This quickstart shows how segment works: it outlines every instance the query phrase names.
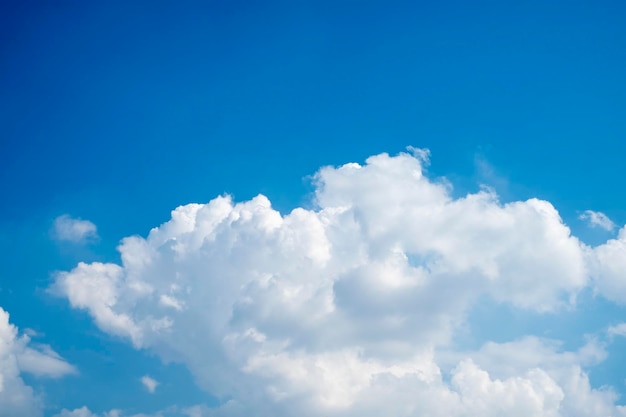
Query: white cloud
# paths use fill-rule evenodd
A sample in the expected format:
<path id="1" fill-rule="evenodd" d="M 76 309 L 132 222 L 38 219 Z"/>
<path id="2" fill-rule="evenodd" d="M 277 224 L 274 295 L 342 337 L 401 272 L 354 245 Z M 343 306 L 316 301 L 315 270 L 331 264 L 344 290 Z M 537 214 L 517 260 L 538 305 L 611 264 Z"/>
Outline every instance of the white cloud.
<path id="1" fill-rule="evenodd" d="M 601 294 L 608 299 L 622 304 L 626 304 L 626 226 L 620 230 L 617 238 L 608 240 L 607 242 L 594 248 L 588 252 L 589 264 L 590 271 L 595 281 L 595 289 Z"/>
<path id="2" fill-rule="evenodd" d="M 93 413 L 85 406 L 72 410 L 64 409 L 53 417 L 121 417 L 122 415 L 119 410 L 112 410 L 103 414 L 99 415 Z"/>
<path id="3" fill-rule="evenodd" d="M 118 314 L 112 308 L 117 302 L 119 290 L 118 285 L 123 269 L 113 264 L 93 263 L 89 265 L 81 263 L 69 274 L 64 273 L 57 276 L 56 286 L 51 291 L 65 294 L 70 300 L 72 306 L 76 308 L 88 308 L 95 319 L 100 328 L 112 334 L 129 337 L 136 346 L 140 346 L 140 330 L 133 322 L 132 318 L 125 314 Z"/>
<path id="4" fill-rule="evenodd" d="M 603 213 L 590 210 L 586 210 L 578 217 L 582 220 L 586 220 L 591 227 L 599 227 L 605 230 L 610 231 L 614 230 L 616 226 L 614 222 Z"/>
<path id="5" fill-rule="evenodd" d="M 610 336 L 626 336 L 626 323 L 620 323 L 620 324 L 612 326 L 610 326 L 607 330 L 607 334 Z"/>
<path id="6" fill-rule="evenodd" d="M 153 394 L 159 384 L 156 380 L 147 375 L 146 375 L 141 378 L 141 382 L 148 391 L 149 393 Z"/>
<path id="7" fill-rule="evenodd" d="M 54 234 L 56 238 L 61 241 L 67 241 L 77 243 L 81 243 L 98 237 L 96 225 L 90 221 L 74 218 L 66 214 L 56 218 L 54 222 Z"/>
<path id="8" fill-rule="evenodd" d="M 199 411 L 211 416 L 421 416 L 596 416 L 595 410 L 607 410 L 614 416 L 626 414 L 614 405 L 615 394 L 593 390 L 588 384 L 583 353 L 558 353 L 558 348 L 534 339 L 525 339 L 514 348 L 531 347 L 537 355 L 505 375 L 480 361 L 490 347 L 500 352 L 511 347 L 486 345 L 485 350 L 456 357 L 452 369 L 443 371 L 436 352 L 449 348 L 452 336 L 478 298 L 486 296 L 524 311 L 551 312 L 574 306 L 577 293 L 590 284 L 599 289 L 611 282 L 619 260 L 614 248 L 589 248 L 574 237 L 550 202 L 534 199 L 501 204 L 494 192 L 484 191 L 454 199 L 447 182 L 428 179 L 422 172 L 427 152 L 391 156 L 383 154 L 369 158 L 365 165 L 353 164 L 322 168 L 315 177 L 315 209 L 297 208 L 285 216 L 272 209 L 269 199 L 261 195 L 236 205 L 229 197 L 219 197 L 206 204 L 190 204 L 176 208 L 168 222 L 151 230 L 147 238 L 136 236 L 125 238 L 119 247 L 123 264 L 80 263 L 74 270 L 57 274 L 53 290 L 67 297 L 73 307 L 86 310 L 103 331 L 129 339 L 135 347 L 149 349 L 166 359 L 185 363 L 205 390 L 234 399 L 218 409 Z M 588 347 L 590 357 L 600 360 L 602 351 Z"/>
<path id="9" fill-rule="evenodd" d="M 38 345 L 36 349 L 25 347 L 17 356 L 18 363 L 22 371 L 33 374 L 33 375 L 57 378 L 70 374 L 76 373 L 76 369 L 62 358 L 47 345 Z M 24 339 L 28 340 L 25 336 Z"/>
<path id="10" fill-rule="evenodd" d="M 19 337 L 17 328 L 9 323 L 9 314 L 0 307 L 0 417 L 33 417 L 42 415 L 42 404 L 39 397 L 30 386 L 26 385 L 21 375 L 24 371 L 39 376 L 58 377 L 75 372 L 74 368 L 66 362 L 47 346 L 41 346 L 37 348 L 29 346 L 29 337 L 25 335 Z"/>
<path id="11" fill-rule="evenodd" d="M 98 416 L 94 414 L 86 407 L 76 409 L 72 410 L 63 409 L 60 413 L 55 415 L 55 417 L 96 417 Z"/>
<path id="12" fill-rule="evenodd" d="M 469 353 L 480 366 L 491 374 L 499 378 L 509 378 L 522 372 L 534 369 L 540 369 L 554 381 L 563 394 L 559 409 L 559 416 L 626 416 L 626 408 L 613 405 L 618 398 L 617 394 L 609 388 L 594 389 L 590 387 L 588 376 L 583 370 L 584 367 L 597 364 L 605 358 L 606 352 L 601 344 L 595 340 L 591 340 L 576 352 L 561 351 L 561 344 L 557 341 L 541 339 L 534 337 L 526 337 L 513 342 L 500 344 L 488 342 L 477 352 Z"/>
<path id="13" fill-rule="evenodd" d="M 204 417 L 210 415 L 210 410 L 205 406 L 199 405 L 194 407 L 182 408 L 173 406 L 161 411 L 155 413 L 147 414 L 141 413 L 137 414 L 133 413 L 125 413 L 117 409 L 99 414 L 91 412 L 86 406 L 72 410 L 64 409 L 53 417 Z"/>

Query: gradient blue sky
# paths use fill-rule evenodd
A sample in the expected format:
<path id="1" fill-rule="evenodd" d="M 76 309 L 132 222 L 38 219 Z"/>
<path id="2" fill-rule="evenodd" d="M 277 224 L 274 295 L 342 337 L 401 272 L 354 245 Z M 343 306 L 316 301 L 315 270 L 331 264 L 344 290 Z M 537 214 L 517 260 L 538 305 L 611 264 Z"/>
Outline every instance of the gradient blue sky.
<path id="1" fill-rule="evenodd" d="M 312 187 L 308 178 L 322 166 L 364 161 L 370 154 L 402 152 L 408 145 L 431 149 L 430 176 L 446 176 L 459 196 L 484 184 L 494 187 L 504 202 L 537 197 L 551 201 L 574 233 L 590 245 L 602 242 L 616 234 L 590 228 L 577 217 L 586 209 L 603 212 L 620 227 L 626 223 L 626 195 L 624 191 L 626 138 L 626 5 L 617 1 L 424 2 L 328 1 L 94 2 L 4 1 L 0 14 L 0 304 L 17 327 L 41 332 L 41 339 L 80 370 L 80 374 L 53 381 L 24 376 L 26 382 L 45 394 L 48 415 L 86 405 L 95 413 L 115 408 L 148 414 L 172 405 L 215 404 L 212 396 L 196 387 L 191 372 L 181 364 L 164 364 L 154 353 L 134 350 L 129 344 L 99 331 L 88 316 L 47 292 L 53 271 L 72 269 L 78 261 L 119 261 L 116 245 L 124 236 L 142 235 L 167 220 L 173 207 L 192 202 L 205 202 L 227 192 L 240 202 L 263 192 L 282 213 L 309 203 Z M 468 344 L 483 340 L 504 341 L 518 334 L 551 332 L 553 336 L 579 347 L 585 334 L 626 318 L 622 307 L 584 295 L 590 307 L 557 319 L 516 314 L 503 307 L 500 315 L 480 309 L 471 314 L 477 329 Z M 53 219 L 64 214 L 94 222 L 101 239 L 86 246 L 60 242 L 50 238 Z M 618 354 L 626 345 L 617 339 L 608 349 L 609 358 L 589 374 L 594 385 L 610 384 L 626 395 L 623 377 L 626 367 Z M 158 395 L 149 395 L 137 380 L 147 373 L 161 382 Z"/>

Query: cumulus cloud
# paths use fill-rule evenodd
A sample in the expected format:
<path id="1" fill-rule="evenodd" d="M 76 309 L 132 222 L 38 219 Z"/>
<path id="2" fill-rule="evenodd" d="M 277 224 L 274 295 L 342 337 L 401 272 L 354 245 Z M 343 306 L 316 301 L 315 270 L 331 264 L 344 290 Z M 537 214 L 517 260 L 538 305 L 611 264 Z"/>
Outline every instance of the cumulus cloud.
<path id="1" fill-rule="evenodd" d="M 605 243 L 596 247 L 589 251 L 589 267 L 592 275 L 595 281 L 595 287 L 596 291 L 608 299 L 621 304 L 626 304 L 626 226 L 620 230 L 617 238 L 609 240 Z"/>
<path id="2" fill-rule="evenodd" d="M 150 393 L 154 393 L 156 389 L 159 384 L 156 380 L 147 375 L 144 375 L 140 380 L 141 382 L 148 391 Z"/>
<path id="3" fill-rule="evenodd" d="M 580 214 L 579 219 L 587 221 L 591 227 L 599 227 L 605 230 L 610 231 L 614 230 L 616 226 L 614 222 L 603 213 L 590 210 L 587 210 Z"/>
<path id="4" fill-rule="evenodd" d="M 364 165 L 351 163 L 338 167 L 324 167 L 315 176 L 315 208 L 298 208 L 282 216 L 264 195 L 237 204 L 228 196 L 217 197 L 206 204 L 189 204 L 175 209 L 169 221 L 151 230 L 147 237 L 129 236 L 120 243 L 121 264 L 81 263 L 74 269 L 56 274 L 53 291 L 66 297 L 73 307 L 87 311 L 102 330 L 130 341 L 135 347 L 152 350 L 164 360 L 185 363 L 205 390 L 232 399 L 219 408 L 197 412 L 212 416 L 420 416 L 595 416 L 598 410 L 625 416 L 613 393 L 591 389 L 584 367 L 586 359 L 578 353 L 564 353 L 548 343 L 531 339 L 516 343 L 535 349 L 539 359 L 524 362 L 512 372 L 500 373 L 482 359 L 492 349 L 505 352 L 510 346 L 488 346 L 482 351 L 458 356 L 448 371 L 437 358 L 437 352 L 448 348 L 455 332 L 479 297 L 489 297 L 514 308 L 545 313 L 574 307 L 577 293 L 590 285 L 605 294 L 604 286 L 616 285 L 623 240 L 596 248 L 587 247 L 572 235 L 550 202 L 534 199 L 503 204 L 494 192 L 485 190 L 454 199 L 447 181 L 428 178 L 423 172 L 429 153 L 412 149 L 412 154 L 371 156 Z"/>
<path id="5" fill-rule="evenodd" d="M 66 362 L 57 354 L 47 346 L 31 347 L 29 337 L 25 335 L 20 336 L 16 327 L 9 323 L 9 314 L 0 307 L 0 417 L 33 417 L 42 415 L 42 404 L 40 398 L 30 386 L 26 385 L 21 375 L 24 371 L 36 375 L 56 378 L 76 371 L 74 368 Z"/>
<path id="6" fill-rule="evenodd" d="M 77 219 L 66 214 L 56 218 L 54 222 L 54 235 L 57 240 L 78 243 L 86 242 L 91 239 L 97 239 L 97 228 L 95 224 L 87 220 Z"/>

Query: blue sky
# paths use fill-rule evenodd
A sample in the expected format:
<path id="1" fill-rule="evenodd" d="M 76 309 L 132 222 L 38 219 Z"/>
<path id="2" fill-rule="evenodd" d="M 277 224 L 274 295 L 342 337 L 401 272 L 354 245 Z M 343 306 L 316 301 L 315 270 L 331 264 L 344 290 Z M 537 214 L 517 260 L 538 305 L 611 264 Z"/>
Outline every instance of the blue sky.
<path id="1" fill-rule="evenodd" d="M 233 2 L 135 2 L 131 4 L 22 2 L 5 5 L 0 20 L 0 212 L 0 305 L 21 334 L 31 333 L 29 345 L 46 358 L 46 371 L 29 372 L 23 361 L 6 379 L 33 390 L 41 409 L 19 412 L 50 417 L 85 406 L 99 417 L 116 408 L 123 415 L 183 415 L 193 405 L 205 416 L 230 399 L 264 416 L 299 411 L 300 399 L 333 398 L 342 390 L 329 394 L 285 376 L 276 364 L 250 365 L 260 353 L 232 347 L 223 349 L 243 356 L 226 360 L 212 341 L 181 337 L 180 344 L 153 334 L 139 345 L 98 318 L 98 300 L 80 302 L 72 298 L 71 284 L 59 284 L 59 271 L 74 271 L 79 262 L 122 263 L 117 247 L 125 236 L 143 236 L 170 219 L 172 209 L 191 203 L 203 204 L 228 193 L 236 204 L 263 194 L 284 217 L 299 206 L 323 218 L 322 211 L 337 204 L 376 220 L 397 245 L 387 248 L 391 257 L 400 249 L 441 281 L 455 274 L 475 297 L 470 300 L 433 289 L 433 303 L 453 306 L 441 313 L 404 311 L 409 333 L 417 331 L 422 313 L 439 324 L 422 338 L 398 337 L 416 350 L 432 348 L 444 378 L 467 356 L 493 377 L 506 380 L 478 351 L 489 342 L 505 343 L 531 336 L 561 341 L 561 352 L 574 352 L 594 339 L 600 360 L 577 359 L 595 389 L 610 384 L 617 394 L 626 394 L 620 332 L 606 330 L 625 321 L 624 275 L 626 199 L 620 179 L 625 178 L 626 36 L 621 2 L 364 2 Z M 472 248 L 495 242 L 515 254 L 494 260 L 498 274 L 506 275 L 509 261 L 546 242 L 546 253 L 559 246 L 550 233 L 523 217 L 530 197 L 548 201 L 561 215 L 554 228 L 567 226 L 582 246 L 584 277 L 559 269 L 577 261 L 564 252 L 563 264 L 544 265 L 542 282 L 526 282 L 524 273 L 511 273 L 511 287 L 484 287 L 472 278 L 484 265 L 481 252 L 469 251 L 464 265 L 476 265 L 462 273 L 456 257 L 445 274 L 429 263 L 465 238 Z M 519 228 L 504 229 L 478 221 L 499 216 L 488 210 L 471 221 L 464 217 L 472 205 L 446 221 L 466 225 L 434 232 L 427 244 L 393 231 L 396 223 L 421 224 L 410 198 L 403 219 L 392 218 L 402 195 L 413 192 L 395 175 L 406 168 L 405 157 L 413 160 L 433 187 L 446 181 L 453 186 L 445 194 L 453 203 L 490 186 L 500 203 L 484 203 L 482 207 L 499 207 Z M 353 275 L 366 277 L 380 266 L 372 258 L 333 287 L 338 309 L 344 308 L 356 329 L 362 318 L 384 315 L 385 296 L 372 301 Z M 269 340 L 296 339 L 294 328 L 312 334 L 300 350 L 273 352 L 286 363 L 305 352 L 323 362 L 337 352 L 323 343 L 332 331 L 280 324 L 252 314 L 245 322 Z M 156 306 L 127 297 L 132 272 L 151 285 L 167 287 L 157 271 L 139 273 L 125 263 L 114 310 L 137 321 L 158 316 Z M 172 258 L 169 273 L 195 276 L 189 291 L 221 299 L 225 286 L 203 287 L 204 268 Z M 186 336 L 216 330 L 191 325 L 216 313 L 189 299 L 174 328 Z M 286 254 L 245 229 L 232 229 L 247 245 L 245 259 L 261 259 L 273 250 Z M 193 256 L 206 260 L 217 283 L 237 270 L 230 255 L 211 261 L 206 248 Z M 343 349 L 365 349 L 358 360 L 384 362 L 365 341 L 391 336 L 373 331 L 369 338 L 346 341 Z M 345 171 L 314 176 L 324 166 L 338 167 L 352 161 L 372 170 L 340 180 Z M 272 382 L 288 401 L 240 394 Z M 321 277 L 294 272 L 306 267 L 285 264 L 280 276 L 296 275 L 304 288 Z M 219 336 L 231 341 L 246 313 L 233 304 L 229 333 Z M 561 371 L 542 361 L 539 366 L 569 395 Z M 354 232 L 337 226 L 345 235 L 324 229 L 333 249 Z M 588 210 L 605 215 L 615 227 L 593 226 Z M 54 221 L 64 216 L 79 233 L 65 236 Z M 291 233 L 306 233 L 312 226 L 300 219 L 288 223 Z M 295 238 L 301 255 L 320 262 L 315 251 Z M 146 374 L 160 383 L 152 394 L 139 380 Z M 555 285 L 536 295 L 526 287 L 546 282 Z M 407 146 L 430 150 L 429 164 L 418 153 L 407 152 Z M 391 162 L 366 162 L 367 158 L 384 153 L 391 155 Z M 382 244 L 373 237 L 362 235 L 371 252 Z M 352 415 L 356 407 L 319 403 L 342 408 L 336 415 Z M 399 187 L 384 207 L 373 201 Z M 9 338 L 15 357 L 20 357 L 19 339 Z M 244 275 L 264 268 L 246 261 Z M 508 202 L 521 202 L 519 212 L 502 208 Z M 575 296 L 577 302 L 556 308 L 559 300 Z M 231 369 L 213 369 L 213 364 L 231 360 Z M 302 388 L 297 395 L 282 387 L 285 382 Z M 41 345 L 49 345 L 62 359 L 46 354 Z M 594 250 L 613 238 L 612 250 Z M 215 239 L 215 251 L 230 241 Z M 339 214 L 324 225 L 344 222 Z M 524 230 L 546 233 L 542 240 Z M 7 415 L 20 415 L 6 404 Z M 570 416 L 569 404 L 558 415 Z"/>

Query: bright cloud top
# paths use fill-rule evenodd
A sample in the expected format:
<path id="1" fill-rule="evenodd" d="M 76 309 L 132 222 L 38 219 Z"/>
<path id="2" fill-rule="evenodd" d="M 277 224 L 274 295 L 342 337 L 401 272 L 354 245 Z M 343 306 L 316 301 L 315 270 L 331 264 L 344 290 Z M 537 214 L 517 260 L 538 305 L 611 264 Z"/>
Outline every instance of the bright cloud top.
<path id="1" fill-rule="evenodd" d="M 41 401 L 32 388 L 26 385 L 22 377 L 22 372 L 30 373 L 36 376 L 56 378 L 75 372 L 75 368 L 65 361 L 48 346 L 30 347 L 30 338 L 25 335 L 20 336 L 16 327 L 9 323 L 9 314 L 0 307 L 0 417 L 34 417 L 42 415 L 42 405 Z"/>
<path id="2" fill-rule="evenodd" d="M 206 415 L 219 416 L 474 416 L 564 416 L 626 415 L 626 410 L 614 404 L 618 397 L 611 391 L 591 388 L 584 367 L 603 358 L 603 350 L 594 344 L 581 348 L 581 352 L 563 352 L 556 342 L 533 338 L 502 344 L 487 343 L 483 349 L 456 357 L 451 372 L 444 372 L 436 353 L 451 346 L 452 336 L 478 299 L 485 296 L 519 309 L 545 312 L 574 307 L 577 293 L 589 287 L 617 302 L 625 302 L 626 229 L 615 239 L 592 249 L 573 237 L 550 202 L 533 199 L 502 204 L 494 193 L 486 190 L 453 199 L 448 182 L 429 179 L 423 169 L 428 152 L 412 149 L 412 154 L 378 155 L 368 158 L 364 166 L 354 163 L 321 169 L 315 176 L 314 209 L 298 208 L 283 216 L 261 194 L 247 202 L 235 203 L 227 195 L 203 204 L 190 204 L 176 208 L 168 222 L 151 230 L 147 238 L 135 236 L 125 238 L 119 247 L 122 264 L 80 263 L 74 270 L 57 274 L 53 290 L 67 298 L 73 307 L 86 310 L 103 331 L 129 340 L 135 347 L 152 350 L 165 359 L 185 363 L 205 390 L 232 399 Z M 532 359 L 516 357 L 515 350 L 530 348 Z M 497 358 L 511 364 L 506 370 L 496 366 Z"/>
<path id="3" fill-rule="evenodd" d="M 599 227 L 605 230 L 610 231 L 614 230 L 616 226 L 614 222 L 607 216 L 601 212 L 596 212 L 591 210 L 587 210 L 578 217 L 582 220 L 586 220 L 592 227 Z"/>
<path id="4" fill-rule="evenodd" d="M 54 222 L 54 236 L 61 241 L 67 241 L 77 243 L 81 243 L 90 239 L 94 239 L 98 238 L 96 225 L 90 221 L 74 218 L 66 214 L 56 218 Z"/>

